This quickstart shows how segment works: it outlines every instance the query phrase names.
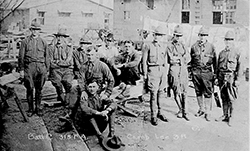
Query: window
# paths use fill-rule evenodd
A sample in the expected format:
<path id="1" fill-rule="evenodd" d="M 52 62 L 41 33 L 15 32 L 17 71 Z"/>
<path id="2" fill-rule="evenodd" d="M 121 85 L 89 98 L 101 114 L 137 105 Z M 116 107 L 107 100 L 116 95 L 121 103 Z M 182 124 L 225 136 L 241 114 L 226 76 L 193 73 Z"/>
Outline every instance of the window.
<path id="1" fill-rule="evenodd" d="M 213 12 L 213 24 L 222 24 L 222 13 L 220 12 Z"/>
<path id="2" fill-rule="evenodd" d="M 130 18 L 130 11 L 124 11 L 124 20 L 129 20 Z"/>
<path id="3" fill-rule="evenodd" d="M 235 21 L 233 20 L 235 13 L 236 12 L 225 12 L 225 23 L 228 24 L 235 24 Z"/>
<path id="4" fill-rule="evenodd" d="M 147 4 L 148 8 L 153 10 L 154 8 L 154 0 L 146 0 L 147 2 Z"/>
<path id="5" fill-rule="evenodd" d="M 71 13 L 72 12 L 62 12 L 58 11 L 59 18 L 60 17 L 70 17 Z"/>
<path id="6" fill-rule="evenodd" d="M 104 19 L 104 23 L 107 24 L 109 23 L 109 19 Z"/>
<path id="7" fill-rule="evenodd" d="M 189 16 L 190 12 L 182 12 L 182 21 L 180 22 L 185 23 L 189 23 Z"/>
<path id="8" fill-rule="evenodd" d="M 189 23 L 190 17 L 190 0 L 182 0 L 182 5 L 181 9 L 182 7 L 181 18 L 181 23 Z"/>
<path id="9" fill-rule="evenodd" d="M 38 14 L 38 22 L 42 25 L 44 25 L 45 21 L 45 12 L 43 11 L 39 11 L 37 12 Z"/>
<path id="10" fill-rule="evenodd" d="M 190 10 L 190 0 L 182 0 L 182 10 Z"/>
<path id="11" fill-rule="evenodd" d="M 236 0 L 213 0 L 213 24 L 235 24 L 235 18 L 236 4 L 237 4 Z"/>
<path id="12" fill-rule="evenodd" d="M 82 11 L 82 16 L 88 18 L 89 18 L 93 17 L 94 13 L 83 13 Z"/>

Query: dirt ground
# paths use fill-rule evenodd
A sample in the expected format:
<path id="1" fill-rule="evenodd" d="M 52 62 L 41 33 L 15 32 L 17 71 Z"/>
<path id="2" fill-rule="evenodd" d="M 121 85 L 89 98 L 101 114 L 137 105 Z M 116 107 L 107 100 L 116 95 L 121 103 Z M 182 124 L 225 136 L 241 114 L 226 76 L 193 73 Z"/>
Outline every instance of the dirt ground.
<path id="1" fill-rule="evenodd" d="M 188 89 L 188 96 L 187 100 L 189 105 L 190 121 L 188 122 L 183 119 L 178 119 L 175 115 L 178 110 L 173 98 L 163 97 L 162 107 L 163 113 L 168 117 L 169 122 L 165 123 L 160 121 L 157 127 L 150 125 L 150 114 L 149 103 L 148 101 L 141 103 L 136 99 L 142 90 L 142 83 L 140 83 L 136 86 L 131 88 L 131 96 L 135 98 L 126 104 L 126 106 L 135 110 L 141 114 L 136 118 L 126 114 L 121 111 L 117 111 L 115 119 L 115 134 L 118 135 L 126 146 L 125 151 L 162 151 L 166 150 L 171 151 L 226 151 L 249 151 L 249 83 L 243 80 L 240 85 L 239 90 L 239 98 L 237 101 L 235 109 L 235 118 L 233 122 L 233 126 L 229 127 L 226 123 L 213 121 L 216 118 L 221 116 L 222 112 L 221 108 L 216 107 L 213 101 L 212 121 L 208 122 L 202 117 L 197 119 L 194 115 L 198 109 L 197 101 L 196 100 L 194 90 L 191 88 Z M 4 121 L 5 131 L 0 141 L 1 145 L 1 150 L 6 151 L 33 151 L 68 150 L 82 150 L 80 146 L 85 143 L 89 146 L 84 149 L 86 150 L 99 151 L 103 150 L 98 143 L 97 138 L 94 136 L 87 137 L 87 139 L 84 143 L 81 139 L 66 139 L 53 146 L 53 139 L 54 141 L 56 136 L 60 138 L 67 135 L 60 135 L 54 132 L 62 123 L 57 120 L 58 116 L 64 114 L 63 107 L 44 107 L 44 115 L 42 119 L 36 116 L 29 118 L 30 122 L 29 123 L 25 123 L 14 101 L 12 100 L 8 100 L 9 107 L 4 115 Z M 20 99 L 24 99 L 25 98 L 25 88 L 20 85 L 15 85 L 15 89 Z M 43 94 L 56 92 L 50 83 L 46 83 L 43 92 Z M 27 103 L 23 100 L 22 104 L 25 109 L 27 109 Z M 75 132 L 71 132 L 70 135 L 74 136 Z"/>

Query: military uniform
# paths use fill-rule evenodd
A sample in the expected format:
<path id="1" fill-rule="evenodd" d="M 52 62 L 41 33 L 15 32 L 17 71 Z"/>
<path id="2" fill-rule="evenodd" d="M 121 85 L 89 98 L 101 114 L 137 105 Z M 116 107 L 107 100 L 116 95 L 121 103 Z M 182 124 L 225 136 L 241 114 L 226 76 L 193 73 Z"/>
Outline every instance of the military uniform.
<path id="1" fill-rule="evenodd" d="M 173 91 L 175 100 L 180 110 L 179 113 L 183 115 L 178 115 L 179 118 L 183 117 L 188 120 L 189 120 L 186 115 L 187 111 L 187 107 L 186 96 L 188 84 L 188 79 L 187 62 L 188 64 L 190 58 L 186 48 L 183 46 L 185 45 L 178 41 L 173 41 L 168 44 L 167 49 L 168 65 L 169 63 L 168 82 L 169 86 Z M 176 28 L 176 32 L 173 34 L 178 34 L 178 33 L 182 35 L 181 33 L 177 31 L 180 27 L 176 27 Z"/>
<path id="2" fill-rule="evenodd" d="M 66 100 L 63 93 L 63 88 L 65 89 L 66 95 L 69 93 L 72 86 L 71 82 L 72 82 L 74 76 L 73 75 L 73 49 L 70 47 L 66 45 L 59 45 L 61 46 L 56 45 L 54 46 L 50 46 L 51 65 L 50 72 L 50 81 L 51 81 L 53 86 L 55 87 L 58 95 L 58 100 L 62 102 L 62 103 L 66 103 Z"/>
<path id="3" fill-rule="evenodd" d="M 109 129 L 109 136 L 113 136 L 114 134 L 114 114 L 113 114 L 116 108 L 116 105 L 110 100 L 101 100 L 99 94 L 91 95 L 86 92 L 84 96 L 80 101 L 80 104 L 78 108 L 78 111 L 76 115 L 76 122 L 83 123 L 84 123 L 84 128 L 87 128 L 90 123 L 89 128 L 93 127 L 98 137 L 100 137 L 102 136 L 102 132 L 106 129 L 108 123 Z M 105 111 L 103 110 L 108 110 L 108 121 L 103 117 L 101 116 L 97 116 L 95 113 Z M 89 131 L 91 129 L 88 129 L 88 132 L 85 133 L 88 133 Z"/>
<path id="4" fill-rule="evenodd" d="M 62 44 L 55 44 L 50 45 L 50 57 L 51 61 L 50 72 L 50 80 L 52 83 L 52 84 L 56 89 L 58 97 L 58 100 L 64 104 L 68 103 L 66 102 L 68 95 L 69 97 L 69 93 L 72 86 L 71 82 L 72 82 L 74 77 L 73 72 L 73 64 L 74 66 L 73 57 L 73 48 L 65 43 L 60 43 Z M 56 36 L 60 36 L 69 37 L 63 31 L 65 31 L 65 29 L 59 29 L 59 30 Z M 63 92 L 63 88 L 65 89 L 66 97 L 64 96 Z"/>
<path id="5" fill-rule="evenodd" d="M 202 41 L 198 41 L 193 45 L 192 45 L 190 54 L 191 56 L 191 64 L 192 80 L 194 85 L 198 103 L 199 107 L 199 110 L 197 115 L 201 115 L 205 113 L 206 120 L 208 121 L 210 120 L 209 118 L 212 105 L 212 99 L 211 101 L 213 90 L 213 84 L 215 79 L 217 68 L 216 64 L 217 60 L 215 49 L 213 45 L 207 41 L 203 43 L 200 42 Z M 203 99 L 203 95 L 204 97 L 204 102 Z"/>
<path id="6" fill-rule="evenodd" d="M 218 71 L 217 75 L 218 79 L 218 83 L 221 91 L 221 96 L 223 107 L 223 120 L 229 122 L 230 117 L 233 117 L 233 113 L 234 105 L 238 95 L 238 89 L 237 84 L 234 83 L 239 79 L 240 71 L 240 54 L 238 49 L 234 47 L 230 48 L 226 47 L 228 48 L 226 48 L 220 52 L 218 60 Z M 230 34 L 231 30 L 230 32 L 226 35 Z"/>
<path id="7" fill-rule="evenodd" d="M 50 62 L 49 61 L 49 54 L 48 47 L 46 41 L 39 37 L 35 38 L 31 36 L 30 36 L 26 38 L 21 42 L 21 46 L 19 52 L 18 65 L 19 63 L 19 70 L 22 71 L 24 70 L 24 85 L 26 88 L 26 97 L 28 102 L 29 108 L 29 112 L 33 114 L 33 91 L 35 88 L 35 102 L 36 106 L 35 110 L 37 113 L 41 111 L 41 101 L 42 97 L 41 92 L 46 80 Z"/>
<path id="8" fill-rule="evenodd" d="M 148 43 L 147 43 L 143 46 L 142 55 L 143 71 L 143 75 L 148 77 L 147 78 L 147 84 L 150 95 L 150 100 L 151 118 L 151 122 L 153 125 L 157 125 L 157 121 L 156 117 L 158 117 L 164 121 L 168 121 L 167 120 L 161 113 L 161 103 L 166 83 L 166 67 L 165 69 L 166 61 L 166 57 L 167 53 L 166 48 L 165 48 L 158 42 L 153 42 L 155 41 Z M 156 28 L 155 35 L 157 31 L 158 32 Z M 158 109 L 158 115 L 157 112 L 157 107 Z"/>
<path id="9" fill-rule="evenodd" d="M 124 63 L 123 67 L 120 68 L 121 72 L 121 74 L 118 78 L 123 82 L 126 84 L 135 85 L 136 85 L 136 80 L 139 80 L 140 78 L 139 72 L 138 69 L 138 65 L 140 61 L 140 57 L 137 51 L 135 50 L 133 50 L 130 54 L 126 53 L 123 53 L 121 58 L 122 58 L 123 62 L 122 60 L 123 65 Z"/>
<path id="10" fill-rule="evenodd" d="M 80 78 L 80 72 L 79 74 L 81 66 L 81 65 L 87 61 L 87 58 L 85 50 L 81 48 L 76 49 L 78 50 L 73 51 L 74 68 L 74 74 L 76 79 Z"/>

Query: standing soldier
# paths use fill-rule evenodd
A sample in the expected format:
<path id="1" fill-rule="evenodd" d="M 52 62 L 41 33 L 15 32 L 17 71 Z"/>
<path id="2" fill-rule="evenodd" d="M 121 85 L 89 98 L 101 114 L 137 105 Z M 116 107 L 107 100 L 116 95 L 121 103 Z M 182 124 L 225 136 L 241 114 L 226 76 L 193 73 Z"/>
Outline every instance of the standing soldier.
<path id="1" fill-rule="evenodd" d="M 169 85 L 171 89 L 173 89 L 174 94 L 174 98 L 179 108 L 179 112 L 177 113 L 177 117 L 180 118 L 184 117 L 183 118 L 188 121 L 189 121 L 189 119 L 187 115 L 187 106 L 186 97 L 188 82 L 188 77 L 187 64 L 190 60 L 189 54 L 186 49 L 184 45 L 179 40 L 180 37 L 182 37 L 182 28 L 178 25 L 177 25 L 174 30 L 172 41 L 168 44 L 167 49 L 168 62 L 170 66 L 169 68 L 168 79 Z"/>
<path id="2" fill-rule="evenodd" d="M 159 43 L 160 38 L 164 35 L 163 31 L 160 30 L 160 27 L 157 27 L 153 33 L 153 41 L 144 45 L 142 52 L 143 75 L 144 81 L 148 79 L 147 83 L 150 94 L 150 99 L 151 119 L 151 124 L 155 126 L 159 124 L 158 123 L 157 118 L 158 118 L 165 122 L 168 122 L 167 118 L 161 113 L 161 103 L 164 91 L 163 90 L 166 84 L 166 72 L 165 68 L 166 62 L 165 64 L 166 54 L 166 50 L 163 46 L 163 45 Z M 158 105 L 158 112 L 156 115 L 156 109 Z"/>
<path id="3" fill-rule="evenodd" d="M 240 55 L 239 50 L 235 48 L 234 43 L 234 34 L 232 31 L 228 31 L 225 36 L 225 42 L 226 48 L 220 52 L 218 60 L 218 75 L 217 73 L 218 79 L 218 83 L 221 91 L 221 95 L 223 107 L 223 115 L 216 121 L 222 121 L 227 122 L 230 127 L 232 123 L 231 119 L 233 118 L 233 113 L 235 101 L 237 98 L 238 93 L 237 91 L 239 82 L 240 70 Z"/>
<path id="4" fill-rule="evenodd" d="M 212 99 L 213 87 L 213 85 L 216 73 L 216 54 L 215 49 L 213 45 L 207 41 L 207 38 L 209 30 L 207 27 L 201 27 L 201 28 L 198 34 L 199 38 L 199 39 L 193 46 L 192 44 L 190 55 L 191 53 L 191 64 L 192 78 L 195 89 L 196 94 L 199 107 L 198 113 L 194 116 L 201 116 L 205 114 L 205 119 L 210 122 L 210 115 Z M 204 101 L 203 99 L 204 96 Z"/>
<path id="5" fill-rule="evenodd" d="M 70 36 L 66 34 L 66 28 L 59 28 L 58 33 L 54 34 L 56 38 L 54 42 L 50 47 L 50 57 L 51 61 L 50 74 L 50 79 L 52 83 L 52 84 L 56 89 L 56 90 L 58 97 L 58 101 L 60 101 L 65 105 L 67 104 L 66 99 L 69 95 L 70 90 L 72 86 L 71 83 L 73 79 L 73 51 L 72 47 L 67 45 L 67 41 L 66 38 Z M 63 91 L 63 86 L 64 88 L 66 93 L 66 97 L 64 96 Z"/>
<path id="6" fill-rule="evenodd" d="M 28 116 L 32 116 L 35 112 L 38 116 L 42 116 L 41 103 L 41 92 L 46 80 L 47 73 L 49 68 L 49 54 L 46 41 L 42 39 L 39 35 L 39 31 L 41 30 L 40 25 L 36 23 L 32 23 L 30 29 L 31 33 L 32 34 L 22 41 L 19 53 L 19 57 L 18 61 L 20 73 L 21 77 L 24 77 L 24 85 L 26 88 L 26 96 L 28 103 L 29 110 L 28 111 Z M 35 101 L 36 107 L 34 111 L 33 93 L 35 87 Z"/>

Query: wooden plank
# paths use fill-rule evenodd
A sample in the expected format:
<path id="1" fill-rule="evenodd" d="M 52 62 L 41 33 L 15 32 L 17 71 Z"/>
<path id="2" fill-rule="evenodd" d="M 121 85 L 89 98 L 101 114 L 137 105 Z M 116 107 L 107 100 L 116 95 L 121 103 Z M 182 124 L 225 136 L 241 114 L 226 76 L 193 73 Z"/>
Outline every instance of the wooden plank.
<path id="1" fill-rule="evenodd" d="M 20 74 L 18 73 L 10 73 L 12 74 L 3 75 L 5 76 L 0 77 L 0 85 L 4 86 L 5 85 L 9 83 L 13 82 L 19 79 L 20 78 Z"/>
<path id="2" fill-rule="evenodd" d="M 126 113 L 127 113 L 132 116 L 137 117 L 140 115 L 137 113 L 135 113 L 130 109 L 121 105 L 117 104 L 117 106 L 120 110 L 121 109 Z"/>

